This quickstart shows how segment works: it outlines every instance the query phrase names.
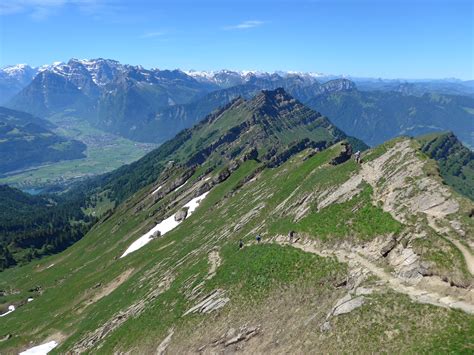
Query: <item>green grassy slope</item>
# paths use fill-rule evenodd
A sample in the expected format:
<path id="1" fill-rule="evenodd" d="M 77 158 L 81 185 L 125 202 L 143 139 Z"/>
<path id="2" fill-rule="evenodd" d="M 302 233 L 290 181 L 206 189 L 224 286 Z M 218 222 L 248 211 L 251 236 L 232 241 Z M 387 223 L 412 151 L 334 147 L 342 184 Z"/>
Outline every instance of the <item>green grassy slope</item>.
<path id="1" fill-rule="evenodd" d="M 53 338 L 61 343 L 54 353 L 87 348 L 90 352 L 111 353 L 116 351 L 153 352 L 172 328 L 175 333 L 169 352 L 196 351 L 200 345 L 210 344 L 231 327 L 238 328 L 244 324 L 257 325 L 263 328 L 262 336 L 250 341 L 248 351 L 307 352 L 319 349 L 329 352 L 436 351 L 464 352 L 472 348 L 472 316 L 456 311 L 411 302 L 407 297 L 396 293 L 376 293 L 370 296 L 363 307 L 334 319 L 331 333 L 320 332 L 320 327 L 335 301 L 348 292 L 338 284 L 348 278 L 349 265 L 328 257 L 321 257 L 288 247 L 253 243 L 256 233 L 260 233 L 265 240 L 281 231 L 280 219 L 295 215 L 305 196 L 334 188 L 360 169 L 352 160 L 335 166 L 328 163 L 341 151 L 339 144 L 310 157 L 308 149 L 300 152 L 278 167 L 260 171 L 262 163 L 252 159 L 246 161 L 224 181 L 214 187 L 193 214 L 174 230 L 124 258 L 118 258 L 130 244 L 150 228 L 158 220 L 168 216 L 180 206 L 171 204 L 174 200 L 194 196 L 193 186 L 200 183 L 196 173 L 182 190 L 176 190 L 159 200 L 149 199 L 150 193 L 156 185 L 144 188 L 120 206 L 112 216 L 102 219 L 84 238 L 62 253 L 1 274 L 0 287 L 4 294 L 0 299 L 1 305 L 18 304 L 18 309 L 1 320 L 2 328 L 0 336 L 12 335 L 0 344 L 0 352 L 6 353 L 25 348 L 31 340 L 36 345 Z M 372 202 L 370 188 L 365 188 L 346 203 L 337 203 L 320 210 L 311 208 L 295 227 L 327 246 L 343 241 L 351 242 L 401 233 L 399 224 Z M 223 289 L 230 301 L 222 310 L 207 314 L 182 315 L 203 296 L 216 289 Z M 208 253 L 217 250 L 222 261 L 214 277 L 207 279 L 209 268 Z M 339 221 L 358 204 L 357 219 L 343 226 L 326 217 L 329 212 Z M 363 284 L 367 287 L 376 287 L 377 279 L 369 278 Z M 240 238 L 247 244 L 241 251 L 237 246 Z M 33 297 L 35 301 L 21 305 L 27 297 Z M 371 219 L 377 221 L 376 227 L 366 222 Z M 197 299 L 192 298 L 193 289 L 198 291 Z M 310 207 L 314 207 L 315 201 L 309 198 Z M 92 336 L 103 333 L 104 338 Z"/>

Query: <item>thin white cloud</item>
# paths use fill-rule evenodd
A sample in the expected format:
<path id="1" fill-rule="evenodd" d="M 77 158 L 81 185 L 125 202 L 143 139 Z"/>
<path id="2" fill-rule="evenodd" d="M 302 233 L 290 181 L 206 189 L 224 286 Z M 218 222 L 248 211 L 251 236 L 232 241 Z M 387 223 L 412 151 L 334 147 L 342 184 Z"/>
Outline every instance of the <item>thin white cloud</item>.
<path id="1" fill-rule="evenodd" d="M 151 32 L 147 32 L 141 35 L 140 38 L 152 38 L 161 37 L 165 35 L 167 33 L 163 31 L 153 31 Z"/>
<path id="2" fill-rule="evenodd" d="M 248 21 L 244 21 L 236 25 L 228 26 L 224 27 L 225 30 L 240 30 L 253 28 L 258 27 L 264 24 L 264 21 L 254 20 L 250 20 Z"/>

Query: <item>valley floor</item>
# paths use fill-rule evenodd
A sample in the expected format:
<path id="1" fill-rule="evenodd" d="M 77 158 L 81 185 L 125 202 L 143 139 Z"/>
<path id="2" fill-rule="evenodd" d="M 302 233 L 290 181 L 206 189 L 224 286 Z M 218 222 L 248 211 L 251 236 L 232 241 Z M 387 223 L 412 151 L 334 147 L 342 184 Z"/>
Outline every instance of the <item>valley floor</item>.
<path id="1" fill-rule="evenodd" d="M 86 158 L 51 163 L 5 174 L 0 180 L 0 184 L 6 184 L 24 190 L 39 191 L 46 186 L 67 185 L 76 180 L 111 171 L 123 165 L 137 160 L 156 147 L 155 144 L 135 142 L 94 128 L 83 119 L 67 116 L 61 116 L 50 119 L 59 127 L 55 132 L 61 135 L 81 141 L 87 145 Z"/>

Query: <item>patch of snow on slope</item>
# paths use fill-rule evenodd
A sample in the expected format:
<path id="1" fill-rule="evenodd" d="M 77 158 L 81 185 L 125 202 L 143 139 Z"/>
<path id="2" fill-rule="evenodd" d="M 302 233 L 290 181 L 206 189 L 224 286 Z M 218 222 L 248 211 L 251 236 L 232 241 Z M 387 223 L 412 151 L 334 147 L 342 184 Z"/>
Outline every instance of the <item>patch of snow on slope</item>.
<path id="1" fill-rule="evenodd" d="M 44 355 L 48 354 L 51 350 L 58 346 L 58 343 L 55 341 L 50 341 L 50 342 L 33 347 L 26 350 L 20 353 L 19 355 Z"/>
<path id="2" fill-rule="evenodd" d="M 141 248 L 150 242 L 153 238 L 153 234 L 158 230 L 162 236 L 177 227 L 181 222 L 175 221 L 175 213 L 158 224 L 145 234 L 130 245 L 128 249 L 125 251 L 121 257 L 122 258 L 131 253 Z M 209 191 L 193 199 L 183 206 L 188 208 L 187 217 L 189 217 L 196 209 L 199 205 L 202 200 L 206 197 Z"/>
<path id="3" fill-rule="evenodd" d="M 8 311 L 7 312 L 0 315 L 0 317 L 3 317 L 11 313 L 16 309 L 14 305 L 10 305 L 8 308 Z"/>
<path id="4" fill-rule="evenodd" d="M 181 185 L 177 187 L 174 191 L 177 191 L 181 189 L 185 184 L 186 186 L 186 183 L 190 180 L 185 181 L 182 185 Z"/>
<path id="5" fill-rule="evenodd" d="M 162 186 L 160 186 L 152 192 L 152 195 L 156 194 L 160 189 L 161 191 Z"/>

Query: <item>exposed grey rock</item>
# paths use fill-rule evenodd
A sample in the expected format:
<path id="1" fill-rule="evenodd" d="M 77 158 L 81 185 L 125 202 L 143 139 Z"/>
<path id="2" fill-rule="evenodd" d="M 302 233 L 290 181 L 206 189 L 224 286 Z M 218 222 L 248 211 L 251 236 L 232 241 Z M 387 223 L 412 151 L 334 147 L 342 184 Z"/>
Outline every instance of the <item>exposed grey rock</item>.
<path id="1" fill-rule="evenodd" d="M 320 331 L 323 332 L 327 332 L 331 330 L 332 329 L 331 325 L 329 321 L 325 321 L 320 327 Z"/>
<path id="2" fill-rule="evenodd" d="M 261 209 L 265 208 L 265 203 L 261 203 L 255 207 L 250 211 L 245 214 L 235 225 L 234 228 L 234 232 L 238 231 L 252 219 L 259 214 Z"/>
<path id="3" fill-rule="evenodd" d="M 207 296 L 199 303 L 185 312 L 183 316 L 193 313 L 209 313 L 223 307 L 226 303 L 231 300 L 225 296 L 225 291 L 221 289 L 217 289 Z"/>
<path id="4" fill-rule="evenodd" d="M 234 161 L 231 161 L 228 168 L 230 172 L 232 172 L 238 169 L 239 167 L 239 163 L 237 161 L 233 160 Z"/>
<path id="5" fill-rule="evenodd" d="M 230 175 L 231 174 L 228 168 L 224 168 L 218 175 L 213 178 L 213 182 L 216 184 L 220 183 L 226 180 Z"/>
<path id="6" fill-rule="evenodd" d="M 212 186 L 207 182 L 205 182 L 205 183 L 201 185 L 196 189 L 195 196 L 196 197 L 200 196 L 206 192 L 208 192 L 211 188 Z"/>
<path id="7" fill-rule="evenodd" d="M 259 334 L 261 330 L 259 326 L 249 326 L 245 325 L 236 330 L 235 328 L 231 328 L 223 335 L 219 338 L 213 341 L 210 345 L 213 347 L 221 346 L 224 348 L 237 344 L 243 341 L 247 341 L 251 338 Z"/>
<path id="8" fill-rule="evenodd" d="M 153 233 L 151 237 L 152 239 L 159 238 L 161 236 L 161 232 L 158 230 L 154 232 Z"/>
<path id="9" fill-rule="evenodd" d="M 364 304 L 365 300 L 363 296 L 359 296 L 351 299 L 349 294 L 339 301 L 344 301 L 335 306 L 333 310 L 333 316 L 337 316 L 343 314 L 349 313 L 355 309 L 360 307 Z M 349 296 L 349 298 L 347 301 L 347 296 Z"/>
<path id="10" fill-rule="evenodd" d="M 226 347 L 239 342 L 243 340 L 247 341 L 248 340 L 252 337 L 258 334 L 260 330 L 259 327 L 251 327 L 247 328 L 243 327 L 245 328 L 241 328 L 240 332 L 235 336 L 225 342 L 224 345 Z"/>
<path id="11" fill-rule="evenodd" d="M 176 212 L 176 213 L 174 217 L 175 221 L 180 222 L 186 219 L 188 212 L 188 208 L 183 208 Z"/>
<path id="12" fill-rule="evenodd" d="M 369 295 L 373 293 L 374 291 L 374 290 L 370 288 L 359 287 L 355 290 L 355 294 L 356 296 L 365 295 Z"/>
<path id="13" fill-rule="evenodd" d="M 170 329 L 168 332 L 168 334 L 165 338 L 160 344 L 157 349 L 156 352 L 157 355 L 161 355 L 165 353 L 171 341 L 172 337 L 174 333 L 174 329 Z"/>
<path id="14" fill-rule="evenodd" d="M 428 265 L 421 263 L 419 256 L 415 253 L 411 247 L 403 248 L 403 245 L 397 245 L 388 256 L 389 256 L 388 261 L 394 268 L 397 274 L 401 277 L 407 279 L 416 280 L 420 279 L 425 274 L 429 274 Z"/>
<path id="15" fill-rule="evenodd" d="M 397 242 L 396 238 L 392 237 L 387 241 L 385 245 L 381 247 L 380 254 L 384 257 L 386 257 L 387 256 L 389 252 L 393 250 L 397 244 Z"/>

